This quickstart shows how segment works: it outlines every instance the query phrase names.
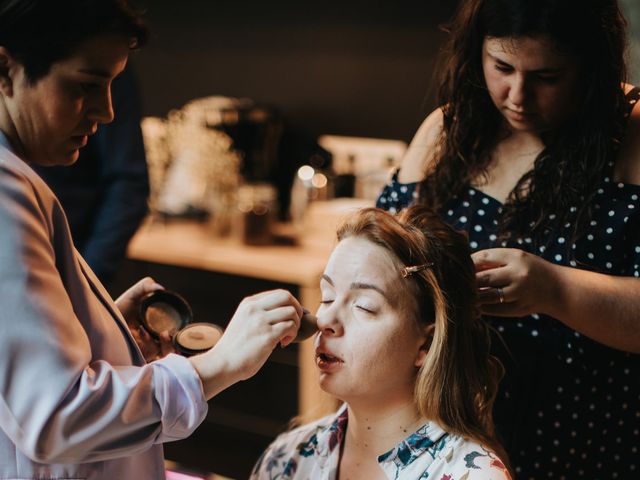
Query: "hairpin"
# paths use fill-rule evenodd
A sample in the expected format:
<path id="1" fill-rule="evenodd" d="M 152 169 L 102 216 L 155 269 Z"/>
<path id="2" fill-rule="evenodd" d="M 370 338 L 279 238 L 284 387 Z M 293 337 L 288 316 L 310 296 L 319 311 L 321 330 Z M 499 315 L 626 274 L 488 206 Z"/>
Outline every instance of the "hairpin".
<path id="1" fill-rule="evenodd" d="M 405 278 L 413 274 L 414 273 L 424 270 L 433 266 L 434 265 L 433 261 L 425 264 L 405 267 L 401 269 L 401 273 L 403 278 Z"/>

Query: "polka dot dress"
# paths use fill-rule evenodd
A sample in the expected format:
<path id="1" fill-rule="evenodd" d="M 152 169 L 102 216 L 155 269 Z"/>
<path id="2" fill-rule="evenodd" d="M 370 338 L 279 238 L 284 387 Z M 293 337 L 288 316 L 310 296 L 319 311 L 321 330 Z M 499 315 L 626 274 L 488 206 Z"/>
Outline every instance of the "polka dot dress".
<path id="1" fill-rule="evenodd" d="M 507 369 L 494 410 L 496 424 L 518 479 L 640 479 L 640 356 L 614 350 L 577 333 L 553 318 L 536 314 L 520 318 L 487 317 L 488 321 L 500 332 L 506 346 L 494 339 L 494 350 Z M 441 213 L 446 221 L 455 228 L 467 232 L 472 250 L 500 247 L 519 248 L 557 264 L 619 276 L 640 277 L 640 186 L 612 182 L 613 164 L 610 164 L 593 201 L 592 218 L 583 235 L 572 241 L 572 227 L 578 216 L 578 206 L 570 207 L 571 218 L 560 228 L 552 229 L 539 243 L 526 236 L 505 242 L 498 239 L 495 229 L 503 207 L 501 202 L 471 187 L 461 196 L 453 198 Z M 392 212 L 402 210 L 416 199 L 416 184 L 399 184 L 396 175 L 378 198 L 377 206 Z"/>

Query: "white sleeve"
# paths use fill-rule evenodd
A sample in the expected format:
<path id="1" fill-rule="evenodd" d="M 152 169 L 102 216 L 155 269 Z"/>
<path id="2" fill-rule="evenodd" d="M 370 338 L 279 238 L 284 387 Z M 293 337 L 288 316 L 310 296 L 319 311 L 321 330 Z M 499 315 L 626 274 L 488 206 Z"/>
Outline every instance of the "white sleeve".
<path id="1" fill-rule="evenodd" d="M 20 451 L 35 461 L 45 463 L 78 463 L 104 460 L 137 453 L 157 443 L 187 437 L 206 416 L 207 405 L 197 373 L 186 359 L 173 355 L 144 366 L 112 365 L 99 358 L 92 350 L 86 327 L 90 319 L 79 319 L 75 312 L 72 298 L 82 297 L 82 292 L 63 282 L 56 253 L 65 248 L 53 227 L 52 217 L 46 214 L 47 200 L 23 174 L 5 166 L 0 158 L 0 427 Z"/>

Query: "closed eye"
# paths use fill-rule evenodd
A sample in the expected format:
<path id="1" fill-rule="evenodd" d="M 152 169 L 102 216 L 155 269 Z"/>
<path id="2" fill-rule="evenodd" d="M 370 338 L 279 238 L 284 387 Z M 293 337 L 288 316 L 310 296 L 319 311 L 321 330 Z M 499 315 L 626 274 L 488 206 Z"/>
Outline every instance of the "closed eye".
<path id="1" fill-rule="evenodd" d="M 500 64 L 496 64 L 495 67 L 495 69 L 503 73 L 509 73 L 513 71 L 513 68 L 508 65 Z"/>
<path id="2" fill-rule="evenodd" d="M 370 314 L 374 314 L 376 312 L 372 310 L 367 308 L 360 305 L 356 305 L 356 308 Z"/>

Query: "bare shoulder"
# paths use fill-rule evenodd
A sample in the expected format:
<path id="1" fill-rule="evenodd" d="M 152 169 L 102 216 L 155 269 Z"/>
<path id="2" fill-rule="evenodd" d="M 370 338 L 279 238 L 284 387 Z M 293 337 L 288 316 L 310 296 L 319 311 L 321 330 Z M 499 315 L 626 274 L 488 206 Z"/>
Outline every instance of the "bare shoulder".
<path id="1" fill-rule="evenodd" d="M 423 122 L 417 131 L 410 144 L 403 158 L 398 179 L 401 183 L 408 183 L 420 181 L 424 179 L 425 172 L 431 161 L 433 161 L 443 124 L 443 111 L 439 108 L 431 113 Z"/>
<path id="2" fill-rule="evenodd" d="M 640 185 L 640 102 L 636 102 L 633 106 L 630 116 L 627 122 L 626 129 L 622 144 L 616 161 L 615 172 L 616 181 L 632 184 Z M 632 86 L 627 86 L 626 91 L 630 90 Z"/>

